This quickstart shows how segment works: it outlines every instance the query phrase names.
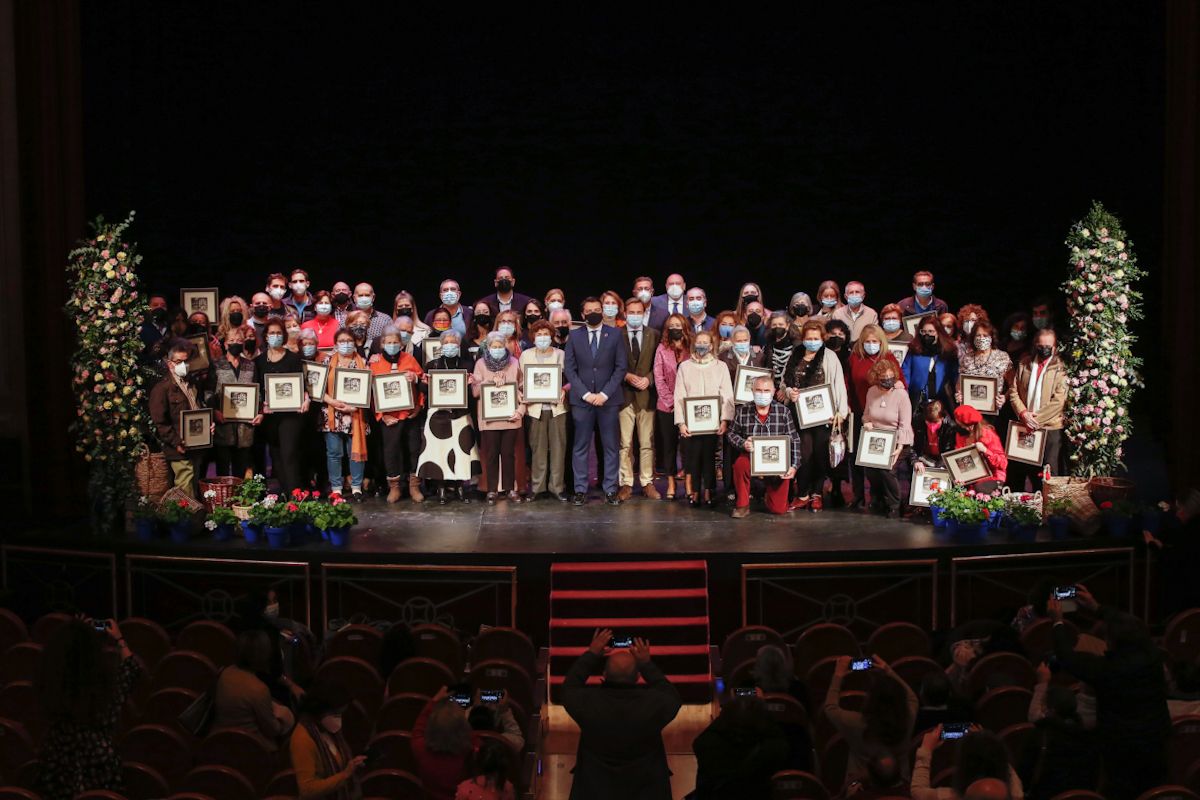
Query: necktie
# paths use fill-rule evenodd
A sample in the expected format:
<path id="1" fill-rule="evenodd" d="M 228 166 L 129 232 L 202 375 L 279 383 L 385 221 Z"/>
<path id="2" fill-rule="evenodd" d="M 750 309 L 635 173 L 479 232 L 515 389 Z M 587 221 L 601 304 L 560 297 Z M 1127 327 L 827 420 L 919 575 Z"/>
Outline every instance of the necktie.
<path id="1" fill-rule="evenodd" d="M 679 306 L 678 302 L 673 302 L 671 312 L 673 314 L 680 314 Z"/>
<path id="2" fill-rule="evenodd" d="M 632 343 L 632 351 L 634 364 L 640 359 L 640 336 L 638 333 L 634 333 Z"/>
<path id="3" fill-rule="evenodd" d="M 599 331 L 591 331 L 591 353 L 594 359 L 598 353 L 598 339 Z"/>

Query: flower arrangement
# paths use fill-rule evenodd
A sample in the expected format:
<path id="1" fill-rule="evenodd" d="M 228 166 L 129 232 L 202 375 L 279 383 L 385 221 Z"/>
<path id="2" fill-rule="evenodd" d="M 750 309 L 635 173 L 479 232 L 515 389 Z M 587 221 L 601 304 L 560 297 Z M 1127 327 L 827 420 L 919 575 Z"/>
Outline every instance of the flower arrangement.
<path id="1" fill-rule="evenodd" d="M 1047 517 L 1068 517 L 1072 507 L 1072 504 L 1070 500 L 1064 497 L 1059 497 L 1049 500 L 1046 504 L 1046 513 Z"/>
<path id="2" fill-rule="evenodd" d="M 228 507 L 219 505 L 214 507 L 204 524 L 206 529 L 213 531 L 219 526 L 224 525 L 233 526 L 238 524 L 238 519 L 232 510 Z"/>
<path id="3" fill-rule="evenodd" d="M 92 223 L 94 235 L 69 252 L 67 270 L 71 273 L 72 291 L 64 310 L 76 321 L 78 345 L 71 359 L 72 383 L 77 398 L 76 417 L 70 426 L 78 450 L 90 467 L 88 487 L 93 531 L 100 534 L 114 530 L 132 489 L 135 454 L 150 426 L 145 401 L 152 373 L 140 361 L 142 346 L 138 331 L 148 309 L 148 297 L 141 291 L 136 271 L 142 260 L 133 243 L 123 240 L 135 214 L 131 212 L 125 220 L 114 225 L 99 217 Z"/>
<path id="4" fill-rule="evenodd" d="M 1134 390 L 1143 386 L 1139 371 L 1142 361 L 1131 352 L 1136 337 L 1129 331 L 1129 322 L 1142 319 L 1142 294 L 1133 285 L 1146 274 L 1140 269 L 1119 220 L 1095 201 L 1087 215 L 1072 227 L 1066 241 L 1070 254 L 1070 274 L 1064 284 L 1070 323 L 1069 358 L 1071 371 L 1064 433 L 1072 444 L 1071 473 L 1079 477 L 1112 476 L 1123 465 L 1123 444 L 1131 433 L 1129 410 Z"/>
<path id="5" fill-rule="evenodd" d="M 1037 509 L 1018 499 L 1011 499 L 1005 502 L 1004 510 L 1008 517 L 1019 526 L 1035 526 L 1041 524 L 1041 514 Z"/>
<path id="6" fill-rule="evenodd" d="M 148 496 L 143 495 L 139 497 L 133 511 L 133 516 L 135 520 L 146 519 L 153 519 L 158 517 L 158 509 Z"/>
<path id="7" fill-rule="evenodd" d="M 158 512 L 158 518 L 168 525 L 173 525 L 191 519 L 191 512 L 187 502 L 182 500 L 163 503 Z"/>
<path id="8" fill-rule="evenodd" d="M 318 529 L 325 531 L 348 528 L 358 522 L 352 506 L 337 492 L 331 494 L 328 503 L 317 502 L 313 522 Z"/>
<path id="9" fill-rule="evenodd" d="M 244 480 L 235 490 L 230 501 L 235 505 L 250 506 L 262 500 L 266 494 L 266 478 L 261 474 L 255 473 L 252 478 Z"/>
<path id="10" fill-rule="evenodd" d="M 987 521 L 990 516 L 991 510 L 989 506 L 994 499 L 992 495 L 977 493 L 974 489 L 959 487 L 955 487 L 953 491 L 945 493 L 943 516 L 960 523 L 975 524 Z"/>
<path id="11" fill-rule="evenodd" d="M 297 521 L 299 516 L 299 505 L 289 501 L 281 501 L 278 495 L 269 494 L 251 507 L 250 516 L 251 521 L 261 526 L 279 528 L 288 526 Z"/>
<path id="12" fill-rule="evenodd" d="M 301 520 L 315 525 L 315 517 L 319 509 L 328 504 L 321 501 L 321 492 L 316 490 L 310 492 L 297 488 L 292 491 L 292 501 L 300 507 L 298 514 Z"/>

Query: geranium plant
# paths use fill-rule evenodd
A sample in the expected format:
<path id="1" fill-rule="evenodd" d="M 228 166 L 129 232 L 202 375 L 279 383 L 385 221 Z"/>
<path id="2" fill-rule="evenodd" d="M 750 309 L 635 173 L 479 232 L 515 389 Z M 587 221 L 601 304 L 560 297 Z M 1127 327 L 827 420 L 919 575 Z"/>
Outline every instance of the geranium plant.
<path id="1" fill-rule="evenodd" d="M 1069 346 L 1063 350 L 1070 363 L 1069 393 L 1064 430 L 1072 445 L 1071 474 L 1083 477 L 1112 476 L 1123 466 L 1123 443 L 1131 435 L 1130 405 L 1135 390 L 1143 385 L 1139 373 L 1142 361 L 1131 352 L 1136 336 L 1130 332 L 1130 323 L 1142 319 L 1142 295 L 1134 284 L 1146 274 L 1137 265 L 1133 250 L 1118 219 L 1095 201 L 1087 215 L 1073 226 L 1065 242 L 1069 249 L 1070 273 L 1062 288 L 1066 295 L 1070 329 Z"/>
<path id="2" fill-rule="evenodd" d="M 182 500 L 176 501 L 169 501 L 161 505 L 158 511 L 158 516 L 165 524 L 172 525 L 190 519 L 192 515 L 192 513 L 187 502 Z"/>
<path id="3" fill-rule="evenodd" d="M 318 503 L 313 519 L 314 525 L 321 530 L 335 530 L 350 527 L 358 522 L 357 518 L 351 505 L 339 493 L 332 493 L 328 503 Z"/>
<path id="4" fill-rule="evenodd" d="M 947 496 L 947 503 L 944 507 L 943 517 L 967 524 L 985 522 L 989 517 L 988 503 L 991 499 L 990 495 L 979 494 L 969 488 L 962 491 L 956 492 Z"/>
<path id="5" fill-rule="evenodd" d="M 222 506 L 215 506 L 205 522 L 205 527 L 211 531 L 222 525 L 227 525 L 232 526 L 238 524 L 238 519 L 230 507 Z"/>
<path id="6" fill-rule="evenodd" d="M 250 478 L 245 480 L 237 486 L 232 496 L 231 502 L 236 505 L 249 506 L 264 498 L 266 494 L 266 480 L 263 475 L 256 473 Z"/>
<path id="7" fill-rule="evenodd" d="M 298 520 L 299 507 L 295 503 L 282 500 L 275 494 L 269 494 L 251 507 L 250 514 L 251 521 L 264 527 L 284 527 L 290 525 Z"/>
<path id="8" fill-rule="evenodd" d="M 152 502 L 148 496 L 143 495 L 139 497 L 133 511 L 133 515 L 135 519 L 149 519 L 158 517 L 158 508 L 156 504 Z"/>
<path id="9" fill-rule="evenodd" d="M 1017 499 L 1010 499 L 1005 504 L 1005 513 L 1019 526 L 1037 525 L 1041 523 L 1041 514 L 1037 509 Z"/>
<path id="10" fill-rule="evenodd" d="M 1046 505 L 1047 517 L 1067 517 L 1073 505 L 1069 499 L 1062 497 L 1051 499 Z"/>
<path id="11" fill-rule="evenodd" d="M 148 299 L 140 288 L 136 270 L 142 259 L 134 244 L 123 239 L 135 216 L 132 211 L 123 222 L 113 225 L 98 217 L 92 224 L 94 235 L 68 253 L 73 290 L 64 310 L 76 322 L 77 344 L 71 359 L 72 383 L 76 396 L 76 416 L 70 426 L 77 449 L 89 466 L 88 493 L 91 504 L 91 520 L 94 533 L 114 532 L 132 490 L 135 455 L 151 425 L 145 400 L 152 373 L 140 360 L 143 345 L 137 333 L 148 310 Z"/>

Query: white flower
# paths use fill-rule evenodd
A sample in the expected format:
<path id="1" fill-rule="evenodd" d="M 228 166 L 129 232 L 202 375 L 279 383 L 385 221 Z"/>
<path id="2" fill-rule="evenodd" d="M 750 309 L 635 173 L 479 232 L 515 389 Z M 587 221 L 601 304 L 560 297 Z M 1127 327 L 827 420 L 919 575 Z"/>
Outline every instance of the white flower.
<path id="1" fill-rule="evenodd" d="M 217 524 L 213 519 L 209 519 L 205 521 L 204 526 L 207 530 L 212 531 L 217 528 Z"/>
<path id="2" fill-rule="evenodd" d="M 1085 238 L 1089 238 L 1091 234 L 1089 230 L 1085 228 L 1084 227 L 1081 231 L 1082 236 Z"/>
<path id="3" fill-rule="evenodd" d="M 203 496 L 207 500 L 213 500 L 216 496 L 216 492 L 212 489 L 205 491 Z"/>

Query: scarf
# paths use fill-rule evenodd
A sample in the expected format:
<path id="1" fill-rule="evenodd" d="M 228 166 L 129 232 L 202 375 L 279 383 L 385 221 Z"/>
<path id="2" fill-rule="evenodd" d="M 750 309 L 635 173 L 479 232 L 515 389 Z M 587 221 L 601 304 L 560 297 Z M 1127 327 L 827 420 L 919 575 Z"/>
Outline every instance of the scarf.
<path id="1" fill-rule="evenodd" d="M 785 370 L 794 348 L 793 344 L 789 343 L 786 347 L 781 345 L 774 345 L 771 350 L 772 358 L 772 371 L 777 383 L 780 381 Z"/>
<path id="2" fill-rule="evenodd" d="M 351 413 L 351 460 L 357 462 L 367 462 L 367 441 L 362 409 L 354 408 Z M 329 363 L 328 385 L 335 386 L 336 374 L 339 363 L 347 357 L 336 354 L 330 358 Z M 345 366 L 360 369 L 366 369 L 366 363 L 361 355 L 356 354 L 350 358 L 351 363 Z M 330 429 L 335 429 L 337 411 L 331 404 L 326 410 L 328 425 Z"/>
<path id="3" fill-rule="evenodd" d="M 489 371 L 496 372 L 503 372 L 511 358 L 511 354 L 506 348 L 502 359 L 497 360 L 492 358 L 490 353 L 490 349 L 482 345 L 480 351 L 485 364 Z"/>
<path id="4" fill-rule="evenodd" d="M 303 727 L 313 741 L 317 750 L 320 767 L 320 777 L 327 778 L 333 776 L 348 764 L 353 755 L 341 735 L 333 736 L 338 748 L 341 764 L 336 763 L 327 746 L 326 739 L 317 722 L 305 719 L 300 721 L 299 725 Z M 337 800 L 349 800 L 362 797 L 358 779 L 355 775 L 351 780 L 342 784 L 331 796 Z"/>
<path id="5" fill-rule="evenodd" d="M 1036 414 L 1040 407 L 1042 391 L 1045 376 L 1049 369 L 1053 356 L 1049 359 L 1040 368 L 1036 356 L 1030 360 L 1030 373 L 1026 393 L 1027 401 L 1026 405 L 1028 409 Z"/>
<path id="6" fill-rule="evenodd" d="M 179 378 L 172 369 L 170 373 L 176 384 L 181 390 L 187 398 L 189 405 L 189 410 L 197 410 L 197 405 L 196 395 L 194 387 L 190 386 L 186 380 Z"/>

